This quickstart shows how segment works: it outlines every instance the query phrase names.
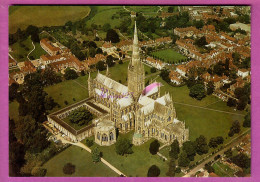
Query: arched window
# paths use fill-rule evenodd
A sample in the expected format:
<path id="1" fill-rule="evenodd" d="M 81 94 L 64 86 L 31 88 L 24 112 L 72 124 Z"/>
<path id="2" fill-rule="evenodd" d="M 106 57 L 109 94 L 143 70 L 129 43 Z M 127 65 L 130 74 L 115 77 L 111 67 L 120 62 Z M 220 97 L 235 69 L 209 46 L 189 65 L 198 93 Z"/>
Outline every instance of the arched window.
<path id="1" fill-rule="evenodd" d="M 125 128 L 127 131 L 128 127 L 128 123 L 125 124 Z"/>
<path id="2" fill-rule="evenodd" d="M 167 135 L 165 135 L 165 140 L 167 140 Z"/>
<path id="3" fill-rule="evenodd" d="M 122 130 L 122 123 L 120 123 L 120 127 Z"/>
<path id="4" fill-rule="evenodd" d="M 171 117 L 169 115 L 168 121 L 171 121 Z"/>
<path id="5" fill-rule="evenodd" d="M 97 139 L 100 140 L 100 133 L 98 131 L 97 135 Z"/>
<path id="6" fill-rule="evenodd" d="M 114 139 L 113 133 L 111 132 L 110 131 L 109 138 L 110 141 Z"/>
<path id="7" fill-rule="evenodd" d="M 102 141 L 108 141 L 108 138 L 106 134 L 103 134 L 102 137 Z"/>

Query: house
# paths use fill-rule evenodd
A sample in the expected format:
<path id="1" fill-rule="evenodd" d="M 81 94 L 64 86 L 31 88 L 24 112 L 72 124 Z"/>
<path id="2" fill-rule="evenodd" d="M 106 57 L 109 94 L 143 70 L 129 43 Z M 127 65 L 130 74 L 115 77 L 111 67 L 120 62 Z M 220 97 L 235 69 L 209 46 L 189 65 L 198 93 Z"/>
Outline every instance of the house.
<path id="1" fill-rule="evenodd" d="M 192 27 L 180 28 L 175 28 L 174 30 L 174 34 L 180 37 L 181 38 L 188 37 L 192 37 L 196 38 L 197 36 L 200 32 L 196 27 L 190 26 Z"/>
<path id="2" fill-rule="evenodd" d="M 231 25 L 229 26 L 232 31 L 234 31 L 238 29 L 240 29 L 246 31 L 248 33 L 250 33 L 251 29 L 250 25 L 245 24 L 237 22 L 238 23 L 233 24 L 229 24 Z"/>
<path id="3" fill-rule="evenodd" d="M 132 51 L 132 45 L 133 41 L 128 39 L 126 40 L 122 40 L 118 43 L 117 43 L 116 47 L 122 50 L 123 51 Z"/>
<path id="4" fill-rule="evenodd" d="M 132 11 L 131 12 L 130 14 L 131 18 L 135 18 L 136 16 L 136 12 Z"/>
<path id="5" fill-rule="evenodd" d="M 237 75 L 242 77 L 243 78 L 247 77 L 249 74 L 249 70 L 245 69 L 238 69 Z"/>
<path id="6" fill-rule="evenodd" d="M 181 76 L 178 72 L 171 70 L 170 74 L 169 72 L 169 77 L 172 83 L 177 84 L 175 85 L 180 85 L 182 83 Z"/>
<path id="7" fill-rule="evenodd" d="M 182 76 L 185 77 L 185 76 L 187 72 L 187 68 L 183 65 L 179 65 L 176 67 L 176 71 Z"/>
<path id="8" fill-rule="evenodd" d="M 25 74 L 21 71 L 13 71 L 15 72 L 11 72 L 9 75 L 9 86 L 14 83 L 22 84 L 24 81 Z"/>
<path id="9" fill-rule="evenodd" d="M 145 60 L 146 63 L 154 67 L 159 70 L 161 70 L 165 67 L 165 63 L 159 60 L 157 60 L 151 57 L 147 57 Z"/>
<path id="10" fill-rule="evenodd" d="M 156 46 L 157 45 L 161 45 L 168 44 L 172 42 L 172 39 L 169 37 L 163 37 L 155 39 Z"/>
<path id="11" fill-rule="evenodd" d="M 24 66 L 20 68 L 20 69 L 24 74 L 25 75 L 35 72 L 37 71 L 35 70 L 37 70 L 31 62 L 32 61 L 24 61 Z"/>
<path id="12" fill-rule="evenodd" d="M 107 52 L 108 55 L 115 53 L 114 52 L 117 48 L 110 42 L 105 42 L 102 46 L 101 48 L 103 52 Z"/>
<path id="13" fill-rule="evenodd" d="M 219 89 L 223 84 L 222 85 L 221 78 L 219 76 L 215 75 L 211 78 L 211 80 L 214 84 L 215 90 Z"/>
<path id="14" fill-rule="evenodd" d="M 15 60 L 9 57 L 9 69 L 14 69 L 18 68 L 17 64 Z"/>
<path id="15" fill-rule="evenodd" d="M 88 57 L 87 61 L 86 59 L 85 61 L 86 67 L 89 68 L 93 65 L 97 64 L 99 61 L 106 61 L 106 56 L 105 56 L 102 54 L 96 54 L 95 57 L 91 58 L 93 57 Z"/>
<path id="16" fill-rule="evenodd" d="M 52 56 L 54 55 L 58 55 L 56 54 L 60 53 L 61 49 L 57 46 L 58 47 L 54 46 L 54 44 L 52 42 L 45 38 L 46 39 L 42 39 L 40 42 L 41 47 L 50 55 Z"/>

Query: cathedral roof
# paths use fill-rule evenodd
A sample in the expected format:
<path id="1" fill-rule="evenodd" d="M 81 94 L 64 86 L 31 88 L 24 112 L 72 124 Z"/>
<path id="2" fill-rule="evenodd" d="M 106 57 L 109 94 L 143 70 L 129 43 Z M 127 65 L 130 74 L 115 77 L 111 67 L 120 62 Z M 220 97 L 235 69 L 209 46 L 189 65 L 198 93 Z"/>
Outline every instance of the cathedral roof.
<path id="1" fill-rule="evenodd" d="M 152 102 L 154 102 L 154 100 L 146 96 L 142 96 L 142 94 L 139 98 L 138 103 L 144 106 Z"/>
<path id="2" fill-rule="evenodd" d="M 99 73 L 98 72 L 96 79 L 98 82 L 113 90 L 118 92 L 122 94 L 127 94 L 128 92 L 128 87 L 115 81 L 108 77 Z"/>
<path id="3" fill-rule="evenodd" d="M 118 100 L 117 103 L 121 108 L 123 108 L 131 105 L 134 101 L 132 97 L 132 96 L 129 95 L 125 97 Z"/>

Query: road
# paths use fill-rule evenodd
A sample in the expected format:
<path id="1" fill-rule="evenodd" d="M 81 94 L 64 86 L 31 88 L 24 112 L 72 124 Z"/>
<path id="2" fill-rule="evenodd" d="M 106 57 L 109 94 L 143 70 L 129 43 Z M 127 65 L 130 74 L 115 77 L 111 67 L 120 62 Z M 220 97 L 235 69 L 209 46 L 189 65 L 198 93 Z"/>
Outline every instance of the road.
<path id="1" fill-rule="evenodd" d="M 242 140 L 244 135 L 252 129 L 249 129 L 247 130 L 238 136 L 234 138 L 228 143 L 226 145 L 223 149 L 218 152 L 214 154 L 203 162 L 194 168 L 189 172 L 182 177 L 189 177 L 194 174 L 199 170 L 205 166 L 205 164 L 215 159 L 213 158 L 218 155 L 223 155 L 225 151 L 229 148 L 231 148 L 239 144 Z"/>

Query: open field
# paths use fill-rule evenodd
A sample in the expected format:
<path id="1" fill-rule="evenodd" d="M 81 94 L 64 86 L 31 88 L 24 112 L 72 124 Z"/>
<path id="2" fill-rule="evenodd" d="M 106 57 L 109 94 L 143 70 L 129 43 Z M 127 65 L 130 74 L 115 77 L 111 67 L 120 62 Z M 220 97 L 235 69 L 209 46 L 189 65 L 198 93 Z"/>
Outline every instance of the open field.
<path id="1" fill-rule="evenodd" d="M 12 50 L 13 51 L 9 53 L 14 57 L 14 58 L 16 61 L 21 62 L 28 60 L 27 57 L 28 54 L 33 48 L 32 42 L 30 37 L 27 38 L 27 39 L 21 42 L 17 42 L 10 46 Z"/>
<path id="2" fill-rule="evenodd" d="M 158 155 L 151 155 L 149 151 L 149 149 L 150 143 L 154 140 L 152 139 L 140 146 L 133 146 L 132 148 L 134 153 L 126 156 L 121 156 L 115 153 L 115 144 L 108 147 L 103 146 L 99 146 L 99 148 L 102 153 L 105 160 L 106 160 L 128 176 L 139 177 L 146 177 L 147 173 L 148 170 L 150 166 L 155 164 L 156 165 L 160 168 L 161 174 L 160 172 L 160 177 L 166 176 L 166 171 L 167 173 L 168 167 L 167 162 L 162 160 Z M 130 132 L 126 134 L 120 134 L 118 138 L 122 137 L 127 138 L 131 141 L 132 141 L 133 131 Z M 93 149 L 98 144 L 94 144 L 91 148 Z M 86 140 L 82 141 L 83 142 Z"/>
<path id="3" fill-rule="evenodd" d="M 110 24 L 112 28 L 119 25 L 121 20 L 118 14 L 117 15 L 115 14 L 121 10 L 122 11 L 123 11 L 123 7 L 121 6 L 95 6 L 96 10 L 95 10 L 96 12 L 93 17 L 89 19 L 86 23 L 86 24 L 89 28 L 93 23 L 99 26 L 99 25 L 102 26 L 106 23 L 108 23 Z M 113 18 L 111 17 L 116 16 Z"/>
<path id="4" fill-rule="evenodd" d="M 182 60 L 187 59 L 186 57 L 171 49 L 163 49 L 165 50 L 161 50 L 153 52 L 152 55 L 156 56 L 157 57 L 163 61 L 165 62 L 176 63 L 180 61 L 178 60 Z"/>
<path id="5" fill-rule="evenodd" d="M 25 29 L 29 25 L 34 25 L 39 27 L 44 26 L 56 26 L 63 25 L 68 21 L 75 21 L 85 17 L 89 14 L 90 10 L 90 6 L 18 6 L 10 6 L 9 9 L 9 33 L 15 33 L 18 28 Z"/>
<path id="6" fill-rule="evenodd" d="M 57 177 L 61 176 L 68 177 L 87 177 L 85 176 L 93 177 L 97 176 L 104 177 L 114 177 L 118 176 L 117 174 L 104 164 L 101 162 L 99 162 L 95 164 L 92 162 L 91 154 L 88 152 L 76 146 L 70 146 L 69 148 L 63 151 L 51 159 L 42 166 L 47 169 L 47 174 L 45 175 L 51 177 L 49 176 Z M 76 166 L 76 168 L 75 173 L 71 175 L 67 175 L 63 173 L 63 167 L 66 163 L 70 163 L 69 162 Z"/>

